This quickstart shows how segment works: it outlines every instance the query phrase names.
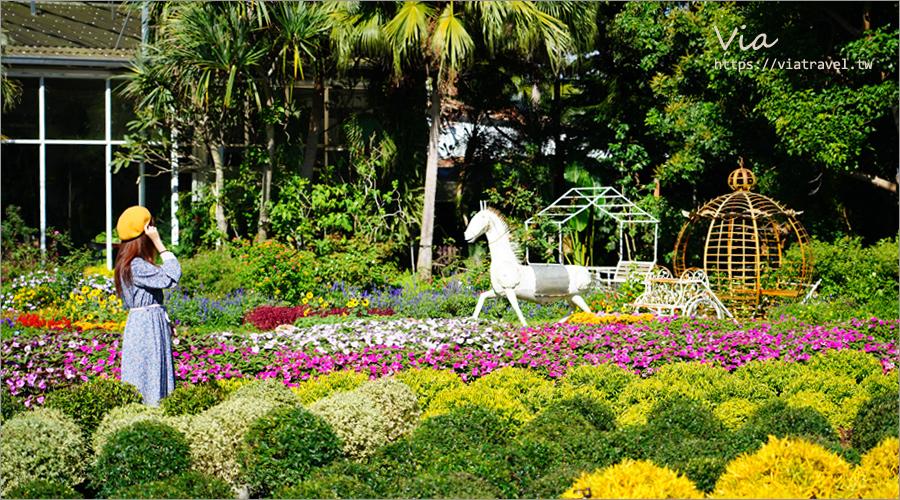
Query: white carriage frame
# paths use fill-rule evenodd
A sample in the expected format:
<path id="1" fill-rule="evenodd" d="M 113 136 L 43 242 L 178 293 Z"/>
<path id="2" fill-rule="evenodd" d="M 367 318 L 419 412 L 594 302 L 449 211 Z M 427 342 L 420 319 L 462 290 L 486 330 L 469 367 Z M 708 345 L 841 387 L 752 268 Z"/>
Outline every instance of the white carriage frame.
<path id="1" fill-rule="evenodd" d="M 525 227 L 535 224 L 538 218 L 549 218 L 551 222 L 557 226 L 559 235 L 558 252 L 558 262 L 563 265 L 563 246 L 562 227 L 572 219 L 594 206 L 600 214 L 613 218 L 618 224 L 619 250 L 619 260 L 616 266 L 585 266 L 597 279 L 608 284 L 624 282 L 633 271 L 644 276 L 655 266 L 658 258 L 658 234 L 659 220 L 636 205 L 612 186 L 572 188 L 550 205 L 525 221 Z M 625 225 L 648 224 L 653 225 L 653 261 L 634 261 L 630 259 L 632 251 L 629 247 L 627 259 L 624 234 Z M 541 265 L 531 262 L 527 245 L 525 251 L 526 263 L 530 265 Z"/>

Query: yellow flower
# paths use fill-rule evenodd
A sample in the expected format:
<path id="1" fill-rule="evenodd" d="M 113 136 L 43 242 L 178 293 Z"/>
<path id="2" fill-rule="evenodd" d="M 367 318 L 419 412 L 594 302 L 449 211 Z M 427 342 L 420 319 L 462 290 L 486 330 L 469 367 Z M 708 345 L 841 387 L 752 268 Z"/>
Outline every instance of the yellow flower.
<path id="1" fill-rule="evenodd" d="M 309 299 L 313 299 L 314 297 L 313 293 L 311 292 L 307 292 L 306 294 L 306 298 Z"/>
<path id="2" fill-rule="evenodd" d="M 86 294 L 89 293 L 90 289 L 86 286 L 82 286 L 81 291 L 82 294 Z"/>
<path id="3" fill-rule="evenodd" d="M 369 301 L 367 299 L 363 299 L 362 301 L 362 305 L 365 307 L 368 307 L 369 305 Z"/>
<path id="4" fill-rule="evenodd" d="M 302 304 L 306 304 L 308 303 L 308 299 L 304 297 L 302 300 Z"/>
<path id="5" fill-rule="evenodd" d="M 280 289 L 276 289 L 275 292 L 276 296 L 278 294 L 280 294 Z"/>
<path id="6" fill-rule="evenodd" d="M 327 309 L 329 306 L 330 305 L 326 302 L 323 302 L 321 305 L 321 306 L 323 309 Z"/>

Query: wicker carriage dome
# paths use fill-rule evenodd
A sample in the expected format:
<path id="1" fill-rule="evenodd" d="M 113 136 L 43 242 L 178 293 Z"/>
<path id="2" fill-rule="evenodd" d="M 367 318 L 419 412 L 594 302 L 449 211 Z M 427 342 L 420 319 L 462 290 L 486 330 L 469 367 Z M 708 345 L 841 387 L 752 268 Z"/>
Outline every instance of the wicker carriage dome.
<path id="1" fill-rule="evenodd" d="M 688 216 L 689 220 L 682 228 L 676 243 L 674 258 L 674 267 L 677 275 L 697 263 L 690 262 L 692 248 L 695 258 L 700 249 L 690 241 L 692 234 L 705 230 L 701 266 L 709 277 L 711 288 L 735 315 L 746 317 L 763 314 L 767 308 L 785 299 L 797 297 L 809 282 L 811 277 L 812 259 L 809 236 L 796 217 L 797 213 L 784 207 L 770 198 L 751 191 L 756 184 L 755 175 L 743 166 L 729 174 L 728 183 L 734 192 L 713 199 Z M 789 261 L 786 257 L 787 250 L 797 244 L 800 252 L 792 252 L 794 258 Z"/>

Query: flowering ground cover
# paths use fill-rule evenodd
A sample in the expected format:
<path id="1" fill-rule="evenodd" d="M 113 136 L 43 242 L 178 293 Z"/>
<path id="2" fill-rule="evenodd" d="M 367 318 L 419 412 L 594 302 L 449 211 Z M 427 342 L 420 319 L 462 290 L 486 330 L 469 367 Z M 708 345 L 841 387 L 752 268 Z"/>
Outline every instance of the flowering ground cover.
<path id="1" fill-rule="evenodd" d="M 802 362 L 823 351 L 849 349 L 868 352 L 877 357 L 886 371 L 896 369 L 898 320 L 856 320 L 825 325 L 810 325 L 788 317 L 777 321 L 758 321 L 737 325 L 728 321 L 663 318 L 635 323 L 554 324 L 518 329 L 498 322 L 455 318 L 418 320 L 393 318 L 384 320 L 359 320 L 301 328 L 285 327 L 269 332 L 242 334 L 227 332 L 203 335 L 183 331 L 174 341 L 177 380 L 190 382 L 237 377 L 278 378 L 290 385 L 334 371 L 351 370 L 374 377 L 416 367 L 454 370 L 465 380 L 473 380 L 505 366 L 525 367 L 552 378 L 561 377 L 573 367 L 586 364 L 612 363 L 644 376 L 669 363 L 700 360 L 732 370 L 755 359 L 780 359 Z M 94 375 L 119 376 L 121 331 L 73 326 L 41 329 L 26 328 L 5 319 L 3 327 L 14 331 L 2 344 L 2 380 L 12 394 L 22 397 L 28 404 L 41 403 L 43 395 L 54 388 L 75 383 Z"/>

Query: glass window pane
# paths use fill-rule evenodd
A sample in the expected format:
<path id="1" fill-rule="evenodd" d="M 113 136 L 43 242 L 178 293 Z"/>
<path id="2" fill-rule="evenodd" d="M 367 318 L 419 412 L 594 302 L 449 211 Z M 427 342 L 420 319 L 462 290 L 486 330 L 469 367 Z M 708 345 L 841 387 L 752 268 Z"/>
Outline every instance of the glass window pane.
<path id="1" fill-rule="evenodd" d="M 75 245 L 80 247 L 105 230 L 105 161 L 104 146 L 47 145 L 47 225 L 57 230 L 67 232 Z"/>
<path id="2" fill-rule="evenodd" d="M 133 107 L 132 102 L 119 94 L 116 89 L 119 84 L 115 79 L 111 81 L 112 90 L 111 129 L 111 134 L 112 140 L 124 140 L 124 137 L 127 132 L 127 124 L 136 118 Z"/>
<path id="3" fill-rule="evenodd" d="M 105 105 L 104 94 L 106 85 L 105 80 L 77 79 L 57 79 L 45 78 L 46 130 L 46 139 L 104 140 L 105 131 Z"/>
<path id="4" fill-rule="evenodd" d="M 4 136 L 11 139 L 38 139 L 39 111 L 38 91 L 39 83 L 39 78 L 10 78 L 21 84 L 22 90 L 17 103 L 10 110 L 2 112 L 2 121 L 0 121 L 0 132 Z"/>
<path id="5" fill-rule="evenodd" d="M 40 225 L 39 155 L 39 145 L 25 145 L 3 144 L 0 148 L 0 155 L 3 159 L 0 163 L 0 176 L 3 180 L 0 184 L 0 196 L 4 217 L 8 206 L 14 205 L 20 208 L 20 214 L 26 226 L 37 230 Z"/>

